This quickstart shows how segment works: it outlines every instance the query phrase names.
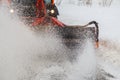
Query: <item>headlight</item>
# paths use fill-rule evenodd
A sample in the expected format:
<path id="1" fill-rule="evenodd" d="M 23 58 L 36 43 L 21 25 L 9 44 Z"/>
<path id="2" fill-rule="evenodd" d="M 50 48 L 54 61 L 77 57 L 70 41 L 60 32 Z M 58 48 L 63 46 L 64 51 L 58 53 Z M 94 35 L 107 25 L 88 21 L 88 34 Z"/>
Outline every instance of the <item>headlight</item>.
<path id="1" fill-rule="evenodd" d="M 53 10 L 49 11 L 53 14 L 56 12 Z"/>
<path id="2" fill-rule="evenodd" d="M 10 13 L 14 13 L 14 9 L 10 9 Z"/>

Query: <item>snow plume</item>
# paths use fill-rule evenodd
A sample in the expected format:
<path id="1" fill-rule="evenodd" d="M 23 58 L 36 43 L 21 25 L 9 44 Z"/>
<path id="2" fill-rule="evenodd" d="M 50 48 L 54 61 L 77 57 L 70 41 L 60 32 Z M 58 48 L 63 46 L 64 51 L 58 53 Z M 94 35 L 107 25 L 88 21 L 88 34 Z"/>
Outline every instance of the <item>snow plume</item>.
<path id="1" fill-rule="evenodd" d="M 70 54 L 74 54 L 78 53 L 79 54 L 74 56 L 76 56 L 74 61 L 70 62 L 72 61 L 67 60 L 67 59 L 62 62 L 58 62 L 49 66 L 45 68 L 45 66 L 41 71 L 41 69 L 40 67 L 37 71 L 37 73 L 35 77 L 34 76 L 32 80 L 95 80 L 96 78 L 96 61 L 94 49 L 92 44 L 88 41 L 83 49 L 85 50 L 83 50 L 79 49 L 71 53 L 67 53 Z M 52 63 L 50 61 L 48 64 L 48 61 L 47 61 L 47 65 L 50 64 Z M 46 62 L 46 59 L 43 61 Z M 67 54 L 67 56 L 66 59 L 68 56 Z"/>
<path id="2" fill-rule="evenodd" d="M 42 35 L 37 35 L 32 31 L 31 30 L 28 26 L 26 26 L 22 23 L 16 18 L 17 19 L 11 19 L 16 16 L 14 16 L 10 17 L 9 14 L 5 13 L 8 11 L 4 9 L 6 8 L 1 8 L 0 11 L 1 12 L 0 15 L 0 80 L 30 80 L 32 76 L 33 76 L 36 74 L 36 70 L 38 67 L 49 66 L 47 67 L 51 66 L 48 64 L 49 62 L 50 61 L 54 63 L 54 61 L 60 61 L 60 55 L 62 59 L 65 57 L 64 53 L 59 47 L 61 47 L 61 44 L 59 44 L 59 40 L 58 39 L 53 36 L 55 35 L 48 33 L 50 34 Z M 59 49 L 61 52 L 61 54 L 59 54 Z M 58 60 L 54 60 L 54 58 L 56 59 Z M 44 61 L 40 60 L 40 59 L 44 59 L 42 60 Z M 46 62 L 44 60 L 47 59 Z M 64 56 L 62 56 L 63 54 Z M 53 55 L 55 56 L 52 56 Z M 42 68 L 41 69 L 42 71 Z"/>
<path id="3" fill-rule="evenodd" d="M 69 74 L 69 79 L 67 80 L 96 80 L 96 62 L 95 51 L 93 45 L 90 41 L 91 40 L 88 40 L 82 50 L 82 52 L 80 48 L 78 51 L 79 54 L 77 62 L 71 67 L 71 71 L 69 72 L 70 76 Z"/>
<path id="4" fill-rule="evenodd" d="M 42 32 L 37 35 L 35 35 L 39 33 L 34 32 L 27 26 L 26 26 L 17 19 L 19 18 L 13 19 L 6 13 L 6 12 L 4 8 L 1 8 L 0 12 L 0 80 L 67 80 L 80 80 L 78 79 L 85 80 L 94 80 L 95 66 L 95 60 L 94 49 L 90 47 L 92 46 L 91 44 L 87 44 L 87 46 L 85 46 L 84 50 L 82 53 L 79 49 L 75 52 L 78 53 L 73 61 L 70 60 L 70 54 L 74 54 L 74 52 L 68 51 L 67 51 L 66 47 L 62 45 L 61 40 L 53 33 L 42 33 Z"/>

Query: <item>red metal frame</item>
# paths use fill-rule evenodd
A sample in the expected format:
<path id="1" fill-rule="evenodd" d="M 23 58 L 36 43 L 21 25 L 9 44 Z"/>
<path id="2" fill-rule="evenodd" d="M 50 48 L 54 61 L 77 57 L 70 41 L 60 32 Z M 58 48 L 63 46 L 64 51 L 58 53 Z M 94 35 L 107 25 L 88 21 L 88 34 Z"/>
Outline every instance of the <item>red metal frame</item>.
<path id="1" fill-rule="evenodd" d="M 54 17 L 46 16 L 47 15 L 46 11 L 47 13 L 46 8 L 46 7 L 43 0 L 37 0 L 36 7 L 37 8 L 36 15 L 37 18 L 35 18 L 33 24 L 32 22 L 32 26 L 43 25 L 47 25 L 49 23 L 52 25 L 56 25 L 60 27 L 64 27 L 66 25 L 55 18 Z M 41 12 L 44 16 L 43 17 L 39 17 L 41 14 Z M 52 0 L 52 4 L 54 4 L 54 0 Z"/>
<path id="2" fill-rule="evenodd" d="M 33 21 L 32 26 L 44 25 L 48 25 L 48 24 L 52 25 L 56 26 L 55 25 L 59 27 L 64 27 L 66 25 L 55 18 L 53 17 L 42 17 L 40 18 L 35 18 L 34 23 Z"/>

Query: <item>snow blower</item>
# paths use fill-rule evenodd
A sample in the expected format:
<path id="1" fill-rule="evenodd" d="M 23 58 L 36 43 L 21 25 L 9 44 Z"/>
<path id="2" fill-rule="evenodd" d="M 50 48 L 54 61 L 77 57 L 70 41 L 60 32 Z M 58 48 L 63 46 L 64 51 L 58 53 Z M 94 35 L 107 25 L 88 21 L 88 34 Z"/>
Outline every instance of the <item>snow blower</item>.
<path id="1" fill-rule="evenodd" d="M 54 5 L 54 0 L 13 0 L 13 1 L 11 0 L 11 3 L 14 3 L 15 9 L 18 9 L 17 12 L 22 19 L 23 21 L 23 17 L 25 19 L 26 23 L 28 23 L 30 26 L 35 27 L 42 27 L 51 26 L 57 30 L 57 32 L 62 38 L 63 43 L 69 48 L 71 49 L 76 47 L 74 46 L 84 43 L 85 40 L 87 39 L 91 39 L 97 48 L 99 47 L 99 38 L 98 40 L 99 34 L 99 30 L 98 23 L 96 21 L 92 21 L 87 24 L 82 26 L 78 25 L 73 26 L 67 25 L 61 22 L 57 19 L 57 17 L 59 14 L 58 10 L 55 4 Z M 93 27 L 89 27 L 87 26 L 91 25 L 94 24 L 94 26 Z"/>

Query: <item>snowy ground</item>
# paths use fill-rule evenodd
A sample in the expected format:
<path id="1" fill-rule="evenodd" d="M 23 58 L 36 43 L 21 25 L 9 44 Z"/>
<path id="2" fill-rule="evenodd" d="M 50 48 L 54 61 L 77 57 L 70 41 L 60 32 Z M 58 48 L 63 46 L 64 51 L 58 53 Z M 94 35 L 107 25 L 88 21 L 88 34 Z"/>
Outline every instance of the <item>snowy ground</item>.
<path id="1" fill-rule="evenodd" d="M 119 24 L 120 14 L 119 7 L 102 8 L 98 7 L 80 7 L 73 5 L 69 5 L 65 4 L 67 5 L 62 5 L 59 7 L 60 13 L 59 20 L 66 23 L 67 24 L 71 25 L 78 24 L 83 25 L 89 22 L 90 21 L 95 20 L 99 23 L 100 29 L 100 41 L 101 41 L 99 50 L 94 49 L 92 44 L 88 42 L 87 43 L 85 47 L 82 51 L 78 49 L 76 52 L 66 51 L 66 49 L 61 43 L 59 38 L 56 38 L 54 33 L 44 34 L 37 35 L 33 32 L 28 27 L 21 23 L 20 23 L 18 19 L 12 19 L 6 14 L 2 8 L 0 11 L 4 13 L 0 13 L 0 66 L 0 80 L 120 80 L 120 61 L 119 57 L 120 57 L 119 51 L 120 53 L 120 48 L 119 43 L 115 42 L 120 40 L 119 34 L 120 35 L 119 29 L 120 23 Z M 71 62 L 70 58 L 74 55 L 72 55 L 73 53 L 77 55 Z M 101 43 L 105 42 L 104 45 Z"/>

